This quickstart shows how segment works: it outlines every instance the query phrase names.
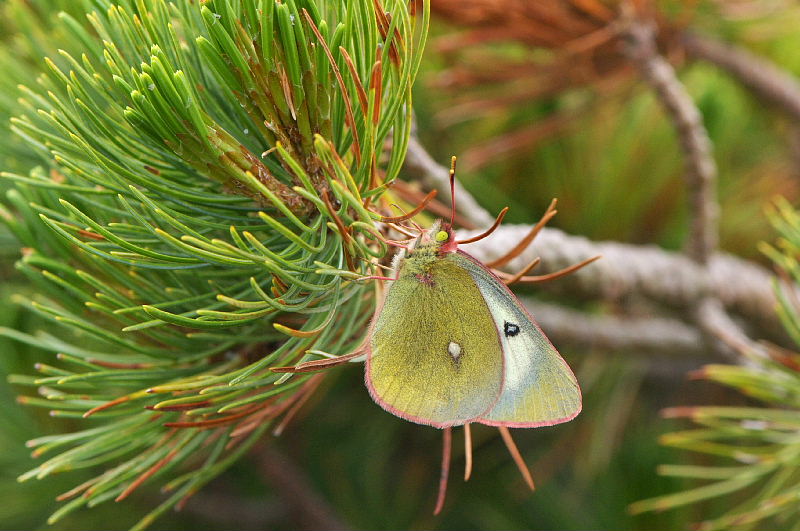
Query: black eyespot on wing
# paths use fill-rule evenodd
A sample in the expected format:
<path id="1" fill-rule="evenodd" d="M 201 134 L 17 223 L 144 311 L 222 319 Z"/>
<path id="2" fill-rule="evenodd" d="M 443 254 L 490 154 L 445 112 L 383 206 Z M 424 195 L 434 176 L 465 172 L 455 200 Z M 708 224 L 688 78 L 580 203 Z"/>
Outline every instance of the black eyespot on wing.
<path id="1" fill-rule="evenodd" d="M 505 321 L 504 326 L 504 333 L 506 337 L 513 337 L 519 334 L 520 330 L 519 326 L 515 324 Z"/>

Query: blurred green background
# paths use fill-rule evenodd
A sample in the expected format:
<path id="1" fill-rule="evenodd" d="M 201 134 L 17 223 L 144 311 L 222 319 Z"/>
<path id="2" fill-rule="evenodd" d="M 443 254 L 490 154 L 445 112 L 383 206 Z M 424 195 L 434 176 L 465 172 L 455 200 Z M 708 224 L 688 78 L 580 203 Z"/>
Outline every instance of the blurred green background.
<path id="1" fill-rule="evenodd" d="M 682 481 L 655 476 L 656 465 L 686 459 L 682 454 L 658 445 L 658 435 L 682 425 L 659 417 L 660 408 L 682 404 L 742 402 L 733 393 L 708 384 L 686 380 L 684 372 L 714 358 L 671 364 L 669 358 L 655 361 L 642 354 L 560 348 L 576 372 L 584 390 L 584 413 L 567 425 L 515 432 L 516 441 L 532 468 L 539 489 L 528 492 L 495 429 L 473 428 L 475 468 L 470 483 L 460 481 L 463 453 L 457 432 L 448 502 L 441 517 L 433 517 L 441 448 L 440 431 L 407 423 L 384 412 L 369 399 L 359 366 L 335 370 L 282 437 L 269 441 L 304 486 L 319 494 L 341 522 L 356 529 L 684 529 L 714 507 L 705 506 L 632 517 L 625 508 L 633 501 L 681 489 Z M 460 180 L 492 213 L 511 205 L 508 221 L 526 224 L 538 218 L 552 197 L 560 198 L 559 214 L 551 225 L 594 239 L 656 244 L 677 251 L 686 238 L 686 208 L 681 176 L 683 164 L 673 129 L 654 97 L 632 78 L 601 90 L 601 81 L 454 121 L 446 111 L 470 98 L 498 96 L 503 87 L 489 84 L 460 94 L 458 88 L 442 88 L 441 79 L 453 66 L 470 59 L 469 50 L 443 52 L 436 43 L 465 28 L 434 17 L 432 35 L 414 95 L 419 137 L 439 162 L 453 154 L 464 155 Z M 777 194 L 796 199 L 800 174 L 800 134 L 797 125 L 714 67 L 676 59 L 680 76 L 700 109 L 713 142 L 720 175 L 721 248 L 766 264 L 756 244 L 774 237 L 762 209 Z M 77 15 L 92 2 L 0 0 L 0 165 L 3 170 L 24 170 L 32 165 L 28 152 L 8 129 L 9 118 L 17 112 L 17 84 L 32 84 L 45 56 L 73 43 L 64 43 L 54 14 L 65 8 Z M 0 381 L 0 529 L 40 529 L 56 506 L 54 497 L 89 476 L 82 471 L 66 473 L 63 478 L 17 484 L 16 477 L 34 465 L 23 442 L 44 433 L 71 430 L 71 421 L 50 419 L 44 412 L 18 406 L 14 386 Z M 286 483 L 262 473 L 263 460 L 252 458 L 238 463 L 191 502 L 182 513 L 169 514 L 155 526 L 164 529 L 292 529 L 310 525 L 286 499 Z M 753 16 L 724 19 L 701 1 L 687 23 L 691 28 L 731 40 L 772 60 L 788 73 L 800 73 L 800 35 L 797 31 L 798 8 L 786 2 L 753 2 Z M 33 289 L 13 268 L 20 251 L 11 237 L 0 230 L 0 326 L 26 331 L 49 326 L 12 303 L 12 296 Z M 143 490 L 122 505 L 104 504 L 90 511 L 79 511 L 53 529 L 122 529 L 135 522 L 160 494 Z M 569 123 L 560 130 L 484 162 L 474 153 L 500 135 L 557 113 L 570 113 Z M 30 373 L 33 363 L 49 360 L 48 354 L 0 337 L 2 373 Z M 535 52 L 521 44 L 484 45 L 491 53 L 516 58 Z M 674 3 L 660 2 L 663 12 L 682 11 Z"/>

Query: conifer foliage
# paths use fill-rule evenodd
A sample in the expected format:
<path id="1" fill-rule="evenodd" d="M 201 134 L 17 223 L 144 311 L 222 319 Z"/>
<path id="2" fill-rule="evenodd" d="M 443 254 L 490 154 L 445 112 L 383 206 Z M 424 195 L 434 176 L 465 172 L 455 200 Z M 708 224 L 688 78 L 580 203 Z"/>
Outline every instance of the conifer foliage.
<path id="1" fill-rule="evenodd" d="M 414 14 L 403 0 L 352 2 L 301 0 L 215 1 L 99 0 L 76 2 L 58 18 L 53 31 L 63 36 L 63 50 L 43 49 L 49 57 L 37 82 L 23 86 L 13 129 L 23 142 L 13 147 L 29 167 L 2 174 L 5 188 L 0 217 L 24 249 L 16 267 L 35 284 L 38 296 L 16 300 L 54 325 L 31 335 L 3 328 L 0 333 L 53 353 L 52 363 L 36 365 L 37 373 L 12 377 L 24 392 L 21 402 L 49 409 L 52 416 L 75 419 L 75 430 L 29 441 L 41 464 L 20 479 L 41 479 L 58 472 L 93 467 L 100 473 L 61 497 L 64 504 L 49 520 L 53 523 L 77 508 L 125 498 L 142 485 L 169 493 L 165 501 L 136 526 L 143 529 L 168 508 L 179 505 L 248 450 L 268 430 L 280 430 L 319 383 L 319 376 L 274 374 L 268 368 L 351 351 L 362 341 L 374 303 L 374 287 L 353 279 L 371 272 L 371 260 L 388 253 L 374 226 L 378 198 L 400 170 L 411 126 L 411 89 L 426 36 L 427 6 L 420 5 Z"/>

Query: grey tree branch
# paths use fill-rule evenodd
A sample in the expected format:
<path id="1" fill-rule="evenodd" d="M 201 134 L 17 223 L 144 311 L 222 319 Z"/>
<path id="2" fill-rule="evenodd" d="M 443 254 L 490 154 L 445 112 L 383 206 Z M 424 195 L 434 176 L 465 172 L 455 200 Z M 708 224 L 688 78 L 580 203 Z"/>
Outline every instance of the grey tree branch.
<path id="1" fill-rule="evenodd" d="M 741 83 L 763 99 L 771 102 L 792 116 L 795 121 L 800 121 L 800 82 L 786 71 L 780 69 L 767 59 L 756 55 L 744 49 L 717 40 L 713 38 L 685 31 L 680 38 L 685 50 L 690 57 L 703 60 L 713 64 L 732 75 Z"/>
<path id="2" fill-rule="evenodd" d="M 644 80 L 654 89 L 678 133 L 685 160 L 685 177 L 690 198 L 691 227 L 688 254 L 695 262 L 703 267 L 702 276 L 708 276 L 711 271 L 711 261 L 718 242 L 718 216 L 719 207 L 716 196 L 717 167 L 713 155 L 711 142 L 699 111 L 669 62 L 658 52 L 655 36 L 655 25 L 632 18 L 625 33 L 628 42 L 627 53 L 637 65 Z M 718 297 L 709 292 L 703 292 L 692 311 L 700 328 L 714 343 L 716 350 L 740 363 L 748 358 L 742 354 L 760 352 L 760 347 L 750 339 L 730 317 Z"/>
<path id="3" fill-rule="evenodd" d="M 507 265 L 509 272 L 520 269 L 537 257 L 542 257 L 535 274 L 550 273 L 599 254 L 603 258 L 563 279 L 539 285 L 543 288 L 564 290 L 581 298 L 620 301 L 637 297 L 644 297 L 664 307 L 685 312 L 694 307 L 704 293 L 719 299 L 725 308 L 743 317 L 754 328 L 758 328 L 765 336 L 783 337 L 781 325 L 775 312 L 776 299 L 772 287 L 772 276 L 765 268 L 726 253 L 716 253 L 711 256 L 706 273 L 703 267 L 681 253 L 670 252 L 653 245 L 635 245 L 616 242 L 595 242 L 581 236 L 570 235 L 558 229 L 545 227 L 531 246 Z M 491 261 L 503 255 L 527 234 L 531 227 L 527 225 L 508 225 L 500 226 L 489 238 L 467 245 L 465 250 L 482 261 Z M 458 231 L 458 239 L 465 239 L 480 233 L 480 231 Z"/>
<path id="4" fill-rule="evenodd" d="M 697 311 L 699 320 L 705 331 L 719 340 L 721 344 L 718 349 L 730 358 L 734 363 L 748 364 L 751 360 L 742 354 L 758 355 L 764 357 L 768 356 L 764 348 L 750 339 L 732 319 L 717 300 L 711 298 L 707 298 L 702 301 Z"/>
<path id="5" fill-rule="evenodd" d="M 776 314 L 771 275 L 763 268 L 732 256 L 715 252 L 718 239 L 716 186 L 717 170 L 710 141 L 699 111 L 669 62 L 657 51 L 654 24 L 628 16 L 622 31 L 627 41 L 626 52 L 637 66 L 644 80 L 655 92 L 676 129 L 685 160 L 685 178 L 690 199 L 691 225 L 686 257 L 651 246 L 634 246 L 611 242 L 594 242 L 553 229 L 542 230 L 535 243 L 508 265 L 511 270 L 520 269 L 538 256 L 542 259 L 540 273 L 553 272 L 601 253 L 604 259 L 555 284 L 562 285 L 569 282 L 570 292 L 586 297 L 616 300 L 644 297 L 666 306 L 683 310 L 700 329 L 661 318 L 638 322 L 607 317 L 591 317 L 552 305 L 535 310 L 541 322 L 554 336 L 578 343 L 605 344 L 618 348 L 636 344 L 632 337 L 639 337 L 650 350 L 663 347 L 682 351 L 705 348 L 704 335 L 723 355 L 734 356 L 743 350 L 758 351 L 757 347 L 726 312 L 731 311 L 745 318 L 758 335 L 784 339 L 784 334 Z M 740 77 L 744 83 L 800 114 L 800 88 L 790 78 L 755 62 L 754 58 L 686 33 L 684 40 L 690 51 L 729 69 Z M 442 192 L 449 191 L 447 169 L 437 164 L 414 138 L 410 146 L 406 168 L 425 184 Z M 469 250 L 480 260 L 490 261 L 501 256 L 528 232 L 529 227 L 506 225 L 497 230 L 492 237 L 472 245 Z M 457 187 L 459 213 L 480 227 L 489 226 L 493 217 L 461 188 Z M 477 232 L 461 231 L 458 238 L 468 238 Z"/>
<path id="6" fill-rule="evenodd" d="M 569 346 L 583 348 L 596 348 L 647 355 L 664 355 L 674 358 L 701 359 L 707 356 L 702 334 L 695 328 L 679 320 L 655 316 L 649 317 L 635 317 L 604 315 L 591 315 L 555 304 L 547 303 L 526 297 L 521 299 L 539 324 L 556 346 Z"/>
<path id="7" fill-rule="evenodd" d="M 628 42 L 626 51 L 637 66 L 644 80 L 654 90 L 676 128 L 685 160 L 685 178 L 690 198 L 691 223 L 688 253 L 697 263 L 706 264 L 717 245 L 718 235 L 717 223 L 718 209 L 716 198 L 716 183 L 717 169 L 712 153 L 712 146 L 699 111 L 670 64 L 657 50 L 654 24 L 633 19 L 624 32 Z"/>

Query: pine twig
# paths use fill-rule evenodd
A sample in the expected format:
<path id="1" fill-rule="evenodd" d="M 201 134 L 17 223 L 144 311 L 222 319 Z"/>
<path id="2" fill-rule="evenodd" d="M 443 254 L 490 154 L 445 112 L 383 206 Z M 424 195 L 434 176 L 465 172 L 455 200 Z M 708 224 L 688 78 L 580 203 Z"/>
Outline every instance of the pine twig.
<path id="1" fill-rule="evenodd" d="M 710 262 L 718 242 L 718 225 L 719 207 L 716 195 L 717 167 L 712 152 L 712 145 L 698 108 L 679 79 L 674 69 L 658 51 L 654 24 L 631 18 L 625 33 L 628 43 L 626 51 L 638 67 L 642 77 L 655 92 L 675 127 L 685 159 L 685 178 L 689 195 L 690 233 L 687 252 L 689 256 L 702 267 L 701 275 L 706 276 L 710 271 Z M 693 310 L 700 328 L 710 339 L 721 340 L 725 347 L 715 343 L 718 350 L 740 362 L 744 361 L 743 353 L 758 351 L 758 347 L 729 316 L 720 302 L 712 294 L 702 294 Z"/>
<path id="2" fill-rule="evenodd" d="M 647 356 L 660 355 L 690 359 L 699 359 L 707 357 L 707 351 L 703 347 L 702 335 L 698 329 L 675 318 L 653 316 L 643 317 L 590 314 L 558 305 L 524 298 L 523 303 L 547 333 L 549 338 L 559 347 L 565 345 L 585 349 L 595 348 L 618 351 L 624 351 L 633 355 L 640 354 Z"/>
<path id="3" fill-rule="evenodd" d="M 756 264 L 729 254 L 719 252 L 712 255 L 705 275 L 702 267 L 683 254 L 667 251 L 652 245 L 637 245 L 608 241 L 595 242 L 581 236 L 570 235 L 558 229 L 545 227 L 531 246 L 507 264 L 509 270 L 519 269 L 536 257 L 542 258 L 537 271 L 544 273 L 551 272 L 593 256 L 602 255 L 602 259 L 572 275 L 563 281 L 549 285 L 543 284 L 541 288 L 565 293 L 586 300 L 622 301 L 642 296 L 666 309 L 685 311 L 693 307 L 704 294 L 709 294 L 721 301 L 726 309 L 742 317 L 753 327 L 761 328 L 765 334 L 776 337 L 784 337 L 779 319 L 774 311 L 776 300 L 772 285 L 772 276 L 768 270 Z M 491 261 L 502 255 L 531 229 L 529 225 L 503 225 L 491 237 L 468 246 L 467 251 L 482 261 Z M 468 238 L 480 231 L 458 231 L 458 238 Z"/>
<path id="4" fill-rule="evenodd" d="M 795 120 L 800 121 L 800 83 L 786 71 L 779 68 L 766 58 L 758 56 L 742 48 L 723 42 L 711 37 L 690 32 L 685 32 L 680 35 L 680 39 L 688 56 L 711 63 L 735 77 L 740 83 L 754 92 L 760 98 L 778 106 Z"/>
<path id="5" fill-rule="evenodd" d="M 712 153 L 712 145 L 702 121 L 702 116 L 671 65 L 657 50 L 654 25 L 643 21 L 632 19 L 627 28 L 626 35 L 628 44 L 626 50 L 629 56 L 636 64 L 643 79 L 654 90 L 676 128 L 685 159 L 685 178 L 690 199 L 691 222 L 688 255 L 701 264 L 707 264 L 718 242 L 716 186 L 717 169 Z"/>
<path id="6" fill-rule="evenodd" d="M 722 344 L 717 348 L 730 357 L 732 362 L 749 364 L 745 356 L 753 354 L 767 358 L 768 356 L 764 348 L 750 339 L 732 319 L 717 300 L 710 298 L 705 298 L 697 309 L 698 320 L 701 326 L 706 333 L 717 338 Z"/>

